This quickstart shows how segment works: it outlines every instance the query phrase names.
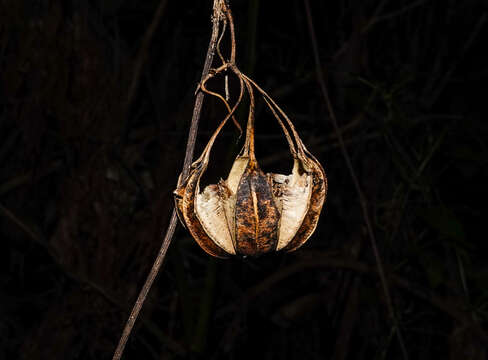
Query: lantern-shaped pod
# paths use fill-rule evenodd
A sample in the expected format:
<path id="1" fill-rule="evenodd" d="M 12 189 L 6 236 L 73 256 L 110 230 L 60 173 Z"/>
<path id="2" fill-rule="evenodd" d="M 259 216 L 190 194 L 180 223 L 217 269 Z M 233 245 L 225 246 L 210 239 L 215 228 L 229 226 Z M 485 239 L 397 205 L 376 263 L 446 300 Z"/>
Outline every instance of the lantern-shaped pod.
<path id="1" fill-rule="evenodd" d="M 241 94 L 237 103 L 215 131 L 199 159 L 193 163 L 188 177 L 179 181 L 178 187 L 175 191 L 175 202 L 180 219 L 187 227 L 198 244 L 210 255 L 224 257 L 231 255 L 254 256 L 277 250 L 293 251 L 305 243 L 314 231 L 326 196 L 327 182 L 325 172 L 320 164 L 305 148 L 292 123 L 286 115 L 266 93 L 253 81 L 242 73 L 237 72 L 241 82 Z M 274 174 L 264 174 L 259 167 L 254 150 L 254 87 L 261 93 L 266 103 L 275 116 L 284 132 L 294 161 L 293 168 L 290 175 Z M 228 119 L 232 116 L 242 97 L 242 82 L 244 82 L 250 98 L 250 106 L 246 130 L 246 139 L 242 150 L 235 160 L 228 177 L 217 184 L 208 185 L 201 191 L 200 180 L 207 168 L 211 150 L 216 138 Z"/>

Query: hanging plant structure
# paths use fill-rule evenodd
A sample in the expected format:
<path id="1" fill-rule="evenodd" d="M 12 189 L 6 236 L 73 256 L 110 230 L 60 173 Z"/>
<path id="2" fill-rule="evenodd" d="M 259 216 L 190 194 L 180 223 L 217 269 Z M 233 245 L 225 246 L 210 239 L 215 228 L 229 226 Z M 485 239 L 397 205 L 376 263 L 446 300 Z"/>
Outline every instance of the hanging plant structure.
<path id="1" fill-rule="evenodd" d="M 174 192 L 177 211 L 181 222 L 185 225 L 201 248 L 211 255 L 223 258 L 232 255 L 255 256 L 274 251 L 294 251 L 306 242 L 315 230 L 326 197 L 327 187 L 327 179 L 323 168 L 314 156 L 307 150 L 290 119 L 271 97 L 250 78 L 241 72 L 235 64 L 235 43 L 234 26 L 230 9 L 223 5 L 221 14 L 223 26 L 217 46 L 217 52 L 222 62 L 221 66 L 212 70 L 199 86 L 200 90 L 221 100 L 229 111 L 213 134 L 201 155 L 192 165 L 188 176 L 183 180 L 180 175 L 177 188 Z M 262 173 L 255 156 L 254 141 L 255 89 L 264 100 L 282 129 L 294 161 L 292 170 L 290 175 Z M 234 162 L 228 177 L 217 184 L 208 185 L 201 191 L 200 180 L 207 168 L 212 147 L 222 128 L 230 118 L 239 126 L 234 116 L 235 112 L 242 100 L 246 91 L 250 101 L 244 145 Z M 231 71 L 240 82 L 240 93 L 232 109 L 225 97 L 206 88 L 207 81 L 216 76 Z M 220 52 L 220 44 L 227 25 L 230 29 L 231 43 L 231 51 L 230 60 L 226 61 Z"/>

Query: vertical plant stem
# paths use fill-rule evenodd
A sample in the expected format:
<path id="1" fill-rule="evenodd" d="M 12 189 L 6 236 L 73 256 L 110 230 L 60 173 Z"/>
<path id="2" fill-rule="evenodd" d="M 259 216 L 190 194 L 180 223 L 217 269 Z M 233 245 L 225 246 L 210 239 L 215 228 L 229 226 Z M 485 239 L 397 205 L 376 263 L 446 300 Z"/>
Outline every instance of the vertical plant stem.
<path id="1" fill-rule="evenodd" d="M 122 355 L 129 336 L 149 291 L 156 277 L 163 262 L 175 231 L 177 223 L 177 216 L 174 207 L 172 213 L 163 242 L 155 261 L 134 305 L 128 320 L 127 321 L 112 360 L 119 360 Z M 204 96 L 204 92 L 199 92 L 196 97 L 190 129 L 186 148 L 183 168 L 181 178 L 185 179 L 188 175 L 193 155 L 196 139 L 198 127 Z M 208 74 L 213 61 L 219 30 L 219 26 L 221 19 L 221 0 L 213 0 L 212 30 L 212 34 L 207 52 L 201 79 L 203 80 Z"/>
<path id="2" fill-rule="evenodd" d="M 331 120 L 338 139 L 339 145 L 359 198 L 361 207 L 366 225 L 368 234 L 376 261 L 378 272 L 384 293 L 385 298 L 388 311 L 395 328 L 402 354 L 404 359 L 408 359 L 408 355 L 403 338 L 401 330 L 398 324 L 393 305 L 389 288 L 385 274 L 382 259 L 379 252 L 375 236 L 371 222 L 366 198 L 362 190 L 347 149 L 344 143 L 343 137 L 338 125 L 337 119 L 331 103 L 325 82 L 319 55 L 310 7 L 308 0 L 304 0 L 313 52 L 317 78 Z"/>

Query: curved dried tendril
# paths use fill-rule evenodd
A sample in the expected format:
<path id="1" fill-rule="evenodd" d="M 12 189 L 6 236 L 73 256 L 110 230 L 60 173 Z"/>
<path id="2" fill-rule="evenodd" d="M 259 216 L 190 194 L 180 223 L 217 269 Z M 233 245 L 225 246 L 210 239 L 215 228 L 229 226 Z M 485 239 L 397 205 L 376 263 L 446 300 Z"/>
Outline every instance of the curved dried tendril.
<path id="1" fill-rule="evenodd" d="M 289 145 L 290 151 L 294 159 L 295 157 L 296 159 L 296 153 L 295 144 L 294 144 L 292 139 L 291 138 L 288 130 L 285 126 L 281 119 L 272 105 L 266 97 L 263 97 L 264 100 L 268 107 L 272 112 L 274 116 L 277 120 L 283 131 L 286 139 Z"/>
<path id="2" fill-rule="evenodd" d="M 287 124 L 290 128 L 292 132 L 295 141 L 297 145 L 297 149 L 300 155 L 304 156 L 305 155 L 304 151 L 305 147 L 298 134 L 293 124 L 286 114 L 276 103 L 257 83 L 244 74 L 241 75 L 248 81 L 263 95 L 264 99 L 269 101 L 278 111 L 285 120 Z M 278 121 L 280 121 L 279 117 L 276 117 Z"/>
<path id="3" fill-rule="evenodd" d="M 220 47 L 221 42 L 224 35 L 225 35 L 227 24 L 227 18 L 224 18 L 222 22 L 223 22 L 221 34 L 220 35 L 216 45 L 216 50 L 219 57 L 222 63 L 223 64 L 227 63 L 226 62 L 221 52 Z"/>
<path id="4" fill-rule="evenodd" d="M 221 122 L 215 131 L 212 135 L 203 152 L 199 159 L 194 162 L 195 163 L 200 162 L 205 156 L 207 163 L 211 148 L 216 138 L 228 120 L 231 117 L 237 122 L 233 117 L 235 112 L 239 106 L 242 100 L 244 93 L 243 81 L 240 77 L 240 92 L 239 96 L 234 105 L 231 109 L 228 103 L 220 94 L 209 91 L 202 87 L 202 91 L 203 91 L 211 95 L 216 96 L 222 100 L 223 100 L 229 112 Z M 242 129 L 238 123 L 237 125 L 242 133 Z"/>
<path id="5" fill-rule="evenodd" d="M 216 97 L 222 101 L 226 107 L 229 112 L 233 112 L 231 116 L 234 124 L 238 129 L 240 133 L 241 136 L 242 132 L 242 128 L 238 122 L 233 114 L 234 112 L 232 111 L 228 102 L 223 96 L 206 88 L 206 82 L 217 74 L 217 72 L 210 77 L 207 77 L 200 85 L 200 89 L 204 92 L 215 97 Z M 240 79 L 241 94 L 236 104 L 239 105 L 242 99 L 243 92 L 242 89 L 242 80 Z"/>

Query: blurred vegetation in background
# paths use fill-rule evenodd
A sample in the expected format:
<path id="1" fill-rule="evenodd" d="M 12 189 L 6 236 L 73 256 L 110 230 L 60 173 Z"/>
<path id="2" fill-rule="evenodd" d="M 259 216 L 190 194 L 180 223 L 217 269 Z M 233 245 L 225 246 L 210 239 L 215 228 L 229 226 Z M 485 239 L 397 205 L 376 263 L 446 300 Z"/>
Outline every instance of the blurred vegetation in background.
<path id="1" fill-rule="evenodd" d="M 0 235 L 0 359 L 110 359 L 132 305 L 156 255 L 173 206 L 172 195 L 182 164 L 195 93 L 210 35 L 211 1 L 61 0 L 1 0 L 0 5 Z M 488 147 L 487 99 L 488 59 L 486 52 L 488 6 L 485 1 L 345 0 L 311 2 L 321 61 L 344 139 L 367 201 L 409 359 L 487 359 L 488 269 L 485 222 Z M 403 359 L 395 329 L 389 317 L 359 202 L 316 81 L 303 0 L 266 1 L 236 0 L 230 2 L 236 22 L 239 66 L 267 90 L 290 115 L 308 149 L 322 161 L 329 178 L 329 195 L 316 232 L 304 247 L 293 254 L 278 253 L 255 259 L 215 260 L 206 255 L 180 226 L 164 265 L 129 342 L 125 359 Z M 288 172 L 292 163 L 278 125 L 258 107 L 256 155 L 265 171 Z M 208 178 L 225 177 L 240 146 L 238 131 L 229 125 L 216 145 Z M 225 112 L 219 101 L 206 97 L 195 154 L 199 154 Z"/>

